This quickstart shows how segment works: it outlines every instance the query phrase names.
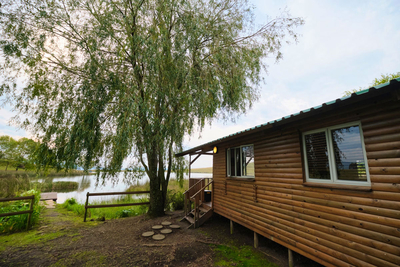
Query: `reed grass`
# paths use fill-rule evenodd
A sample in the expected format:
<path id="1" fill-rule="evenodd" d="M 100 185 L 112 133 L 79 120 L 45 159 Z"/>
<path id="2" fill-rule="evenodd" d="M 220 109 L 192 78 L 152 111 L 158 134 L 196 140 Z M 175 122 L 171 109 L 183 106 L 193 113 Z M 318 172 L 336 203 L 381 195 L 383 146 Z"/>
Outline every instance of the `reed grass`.
<path id="1" fill-rule="evenodd" d="M 169 190 L 177 192 L 183 192 L 188 189 L 189 184 L 189 180 L 184 178 L 183 183 L 181 188 L 180 184 L 178 180 L 174 179 L 169 180 L 168 189 Z M 131 185 L 127 190 L 128 192 L 133 191 L 146 191 L 150 190 L 150 184 L 151 183 L 147 182 L 143 184 Z"/>
<path id="2" fill-rule="evenodd" d="M 79 186 L 79 182 L 68 181 L 48 182 L 44 181 L 46 182 L 39 183 L 41 182 L 33 182 L 31 186 L 35 188 L 40 188 L 41 192 L 54 192 L 52 191 L 61 192 L 69 192 L 78 190 Z"/>
<path id="3" fill-rule="evenodd" d="M 9 169 L 5 170 L 5 166 L 0 166 L 0 178 L 26 178 L 51 177 L 55 177 L 74 176 L 89 175 L 93 173 L 85 173 L 84 171 L 78 170 L 69 170 L 68 172 L 62 171 L 57 172 L 55 169 L 50 169 L 47 173 L 41 172 L 37 172 L 33 170 L 26 170 L 20 169 L 17 171 L 14 169 L 7 168 Z"/>

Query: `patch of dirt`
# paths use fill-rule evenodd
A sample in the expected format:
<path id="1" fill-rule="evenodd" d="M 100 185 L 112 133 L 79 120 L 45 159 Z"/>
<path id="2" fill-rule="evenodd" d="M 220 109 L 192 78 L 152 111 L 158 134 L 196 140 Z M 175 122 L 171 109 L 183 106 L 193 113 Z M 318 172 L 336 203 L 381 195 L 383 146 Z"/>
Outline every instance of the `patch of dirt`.
<path id="1" fill-rule="evenodd" d="M 42 221 L 36 230 L 38 234 L 64 230 L 66 234 L 46 242 L 22 247 L 9 247 L 4 251 L 0 253 L 0 266 L 179 266 L 213 266 L 214 253 L 211 244 L 222 244 L 240 246 L 244 244 L 253 246 L 253 232 L 236 224 L 234 236 L 229 234 L 229 220 L 217 215 L 197 229 L 187 229 L 188 223 L 179 221 L 183 215 L 181 211 L 170 213 L 161 218 L 151 219 L 145 216 L 141 216 L 98 222 L 89 222 L 85 223 L 67 220 L 64 214 L 59 212 L 55 209 L 47 209 Z M 269 260 L 281 266 L 287 266 L 287 249 L 265 238 L 259 237 L 260 249 Z M 153 230 L 152 226 L 167 220 L 182 227 L 174 230 L 171 234 L 167 234 L 165 239 L 160 241 L 154 240 L 150 237 L 142 237 L 142 232 L 153 231 L 157 234 L 160 230 Z M 295 254 L 295 266 L 318 266 L 317 263 Z"/>
<path id="2" fill-rule="evenodd" d="M 198 230 L 218 241 L 223 244 L 238 246 L 246 245 L 249 246 L 254 246 L 254 232 L 240 224 L 234 223 L 234 230 L 232 236 L 230 233 L 230 220 L 215 213 L 212 218 L 203 225 Z M 288 249 L 285 247 L 271 240 L 260 235 L 258 235 L 259 245 L 257 250 L 264 254 L 269 261 L 279 266 L 288 266 Z M 293 255 L 294 266 L 299 267 L 323 267 L 314 261 L 292 251 Z"/>

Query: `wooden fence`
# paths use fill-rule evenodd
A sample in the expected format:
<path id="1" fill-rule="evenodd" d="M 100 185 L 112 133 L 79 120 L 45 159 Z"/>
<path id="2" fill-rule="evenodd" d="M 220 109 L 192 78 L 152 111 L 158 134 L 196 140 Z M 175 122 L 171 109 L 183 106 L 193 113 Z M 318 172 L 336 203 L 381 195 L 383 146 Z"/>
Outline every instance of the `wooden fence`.
<path id="1" fill-rule="evenodd" d="M 117 195 L 123 195 L 142 194 L 147 194 L 151 192 L 149 191 L 136 191 L 134 192 L 117 192 L 97 193 L 91 193 L 87 192 L 87 195 L 85 207 L 84 222 L 86 222 L 87 213 L 87 209 L 92 208 L 97 208 L 116 207 L 128 206 L 143 205 L 147 205 L 151 203 L 149 202 L 129 203 L 116 204 L 112 204 L 92 205 L 88 205 L 90 195 L 91 196 L 98 196 Z"/>
<path id="2" fill-rule="evenodd" d="M 0 199 L 0 202 L 7 202 L 11 201 L 24 200 L 31 199 L 30 207 L 29 210 L 14 212 L 0 214 L 0 217 L 5 217 L 9 216 L 25 214 L 29 213 L 28 217 L 26 230 L 28 230 L 30 225 L 32 213 L 33 213 L 34 197 L 34 195 L 30 196 L 22 197 L 10 198 L 6 198 Z"/>

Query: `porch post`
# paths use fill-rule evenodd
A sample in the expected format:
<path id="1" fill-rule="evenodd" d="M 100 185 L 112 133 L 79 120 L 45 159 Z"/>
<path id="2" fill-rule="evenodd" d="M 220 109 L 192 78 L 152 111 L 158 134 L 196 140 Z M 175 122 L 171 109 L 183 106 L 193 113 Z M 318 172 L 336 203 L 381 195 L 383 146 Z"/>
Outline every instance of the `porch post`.
<path id="1" fill-rule="evenodd" d="M 292 250 L 288 248 L 288 263 L 289 267 L 293 267 L 294 266 L 293 263 L 293 257 Z"/>
<path id="2" fill-rule="evenodd" d="M 189 154 L 189 180 L 190 182 L 191 174 L 191 166 L 192 162 L 191 161 L 191 154 Z"/>

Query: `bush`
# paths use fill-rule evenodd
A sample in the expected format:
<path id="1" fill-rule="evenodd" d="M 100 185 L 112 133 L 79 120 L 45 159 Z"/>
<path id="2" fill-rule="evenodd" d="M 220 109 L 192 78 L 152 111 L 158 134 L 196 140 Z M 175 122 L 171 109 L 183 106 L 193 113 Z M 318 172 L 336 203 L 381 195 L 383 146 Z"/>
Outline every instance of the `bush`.
<path id="1" fill-rule="evenodd" d="M 0 217 L 0 233 L 4 233 L 20 231 L 26 229 L 27 222 L 29 214 L 23 214 L 19 215 L 16 215 L 4 217 Z M 21 201 L 4 202 L 0 207 L 0 213 L 5 213 L 23 211 L 28 210 L 30 205 L 30 200 L 19 200 Z M 20 196 L 29 196 L 34 195 L 33 211 L 31 218 L 31 227 L 37 224 L 39 220 L 40 212 L 42 208 L 39 204 L 40 198 L 40 191 L 39 191 L 33 189 L 22 193 Z"/>
<path id="2" fill-rule="evenodd" d="M 168 190 L 168 192 L 166 202 L 166 208 L 170 210 L 182 210 L 184 207 L 184 194 L 181 192 L 180 191 L 176 192 L 173 190 Z"/>
<path id="3" fill-rule="evenodd" d="M 71 199 L 67 199 L 62 205 L 61 203 L 62 208 L 66 209 L 75 213 L 78 215 L 84 215 L 85 210 L 84 205 L 78 203 L 75 198 L 69 198 Z"/>
<path id="4" fill-rule="evenodd" d="M 120 218 L 135 216 L 136 214 L 136 212 L 135 211 L 131 209 L 126 209 L 128 210 L 122 210 L 117 212 L 117 217 Z"/>

